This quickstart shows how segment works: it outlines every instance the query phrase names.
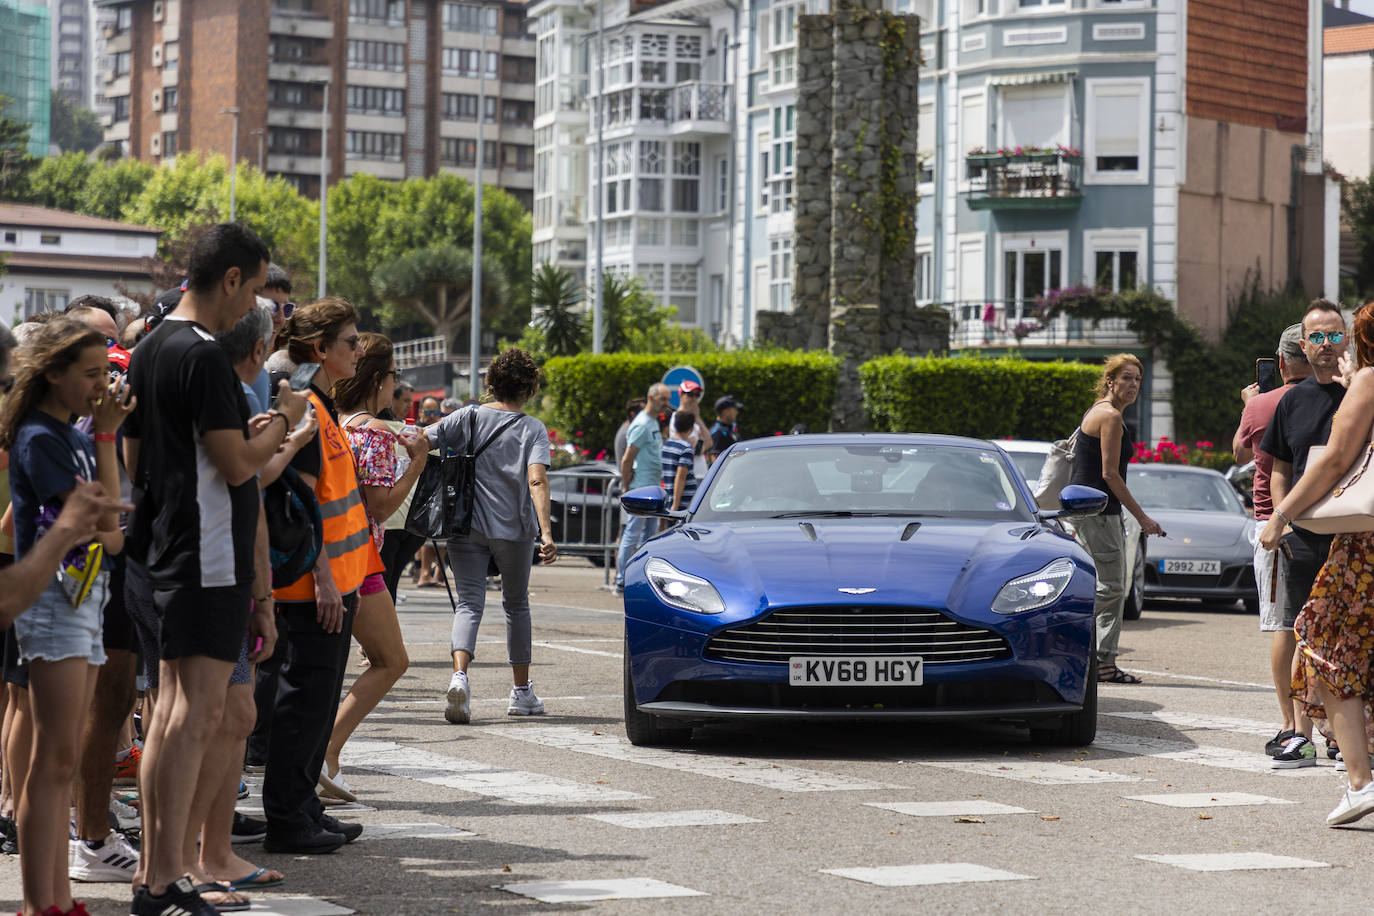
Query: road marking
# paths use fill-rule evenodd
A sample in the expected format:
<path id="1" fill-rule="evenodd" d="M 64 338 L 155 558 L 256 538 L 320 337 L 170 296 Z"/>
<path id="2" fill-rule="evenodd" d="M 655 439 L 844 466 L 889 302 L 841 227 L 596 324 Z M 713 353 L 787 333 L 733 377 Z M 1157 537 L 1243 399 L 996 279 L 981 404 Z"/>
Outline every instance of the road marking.
<path id="1" fill-rule="evenodd" d="M 1169 679 L 1193 681 L 1231 686 L 1253 688 L 1268 691 L 1273 691 L 1273 685 L 1214 678 L 1205 676 L 1173 673 L 1131 668 L 1127 672 L 1154 677 L 1160 677 Z"/>
<path id="2" fill-rule="evenodd" d="M 889 803 L 869 802 L 864 805 L 907 815 L 922 817 L 984 815 L 1015 814 L 1030 814 L 1035 812 L 1030 810 L 978 799 L 940 802 L 899 802 Z"/>
<path id="3" fill-rule="evenodd" d="M 347 916 L 357 912 L 321 899 L 309 897 L 265 897 L 254 895 L 251 912 L 260 916 Z"/>
<path id="4" fill-rule="evenodd" d="M 991 776 L 1046 785 L 1062 785 L 1143 781 L 1139 777 L 1098 770 L 1090 768 L 1055 763 L 1033 762 L 1006 759 L 993 761 L 975 760 L 918 761 L 921 765 L 958 771 L 976 775 Z"/>
<path id="5" fill-rule="evenodd" d="M 1269 804 L 1294 804 L 1290 801 L 1261 795 L 1233 792 L 1219 792 L 1217 793 L 1180 793 L 1155 795 L 1123 796 L 1123 798 L 1171 807 L 1192 808 L 1264 805 Z"/>
<path id="6" fill-rule="evenodd" d="M 584 784 L 543 774 L 502 769 L 486 763 L 453 757 L 385 741 L 354 738 L 345 745 L 342 763 L 348 766 L 457 789 L 479 795 L 500 798 L 513 803 L 531 805 L 540 804 L 645 799 L 645 795 Z"/>
<path id="7" fill-rule="evenodd" d="M 1093 743 L 1094 748 L 1134 756 L 1173 760 L 1231 770 L 1289 776 L 1302 776 L 1300 770 L 1276 770 L 1272 768 L 1272 758 L 1265 754 L 1220 747 L 1197 745 L 1186 742 L 1099 731 Z"/>
<path id="8" fill-rule="evenodd" d="M 583 648 L 555 643 L 542 641 L 533 641 L 532 645 L 538 647 L 557 650 L 619 659 L 623 658 L 623 654 L 612 652 Z"/>
<path id="9" fill-rule="evenodd" d="M 707 896 L 702 892 L 650 878 L 628 878 L 621 879 L 534 882 L 494 886 L 499 889 L 547 903 L 573 903 L 602 900 L 699 896 Z"/>
<path id="10" fill-rule="evenodd" d="M 1314 868 L 1330 868 L 1329 863 L 1320 862 L 1258 852 L 1243 852 L 1241 853 L 1162 855 L 1137 855 L 1136 858 L 1194 871 L 1222 871 Z"/>
<path id="11" fill-rule="evenodd" d="M 658 812 L 636 812 L 584 815 L 584 818 L 600 821 L 621 827 L 635 829 L 763 823 L 763 820 L 719 810 L 708 809 Z"/>
<path id="12" fill-rule="evenodd" d="M 482 728 L 486 732 L 508 738 L 566 750 L 730 781 L 756 785 L 779 791 L 802 792 L 888 789 L 901 787 L 758 760 L 712 756 L 689 750 L 658 750 L 633 746 L 617 735 L 598 734 L 569 726 L 496 726 Z"/>
<path id="13" fill-rule="evenodd" d="M 322 803 L 331 815 L 343 813 L 371 812 L 379 809 L 359 802 L 343 802 L 321 798 Z M 255 817 L 264 817 L 265 813 L 261 802 L 250 802 L 246 801 L 240 801 L 236 808 L 238 812 Z"/>
<path id="14" fill-rule="evenodd" d="M 366 840 L 370 841 L 379 840 L 421 838 L 437 838 L 454 839 L 478 835 L 473 832 L 436 823 L 411 823 L 409 824 L 393 824 L 367 825 L 357 841 Z"/>
<path id="15" fill-rule="evenodd" d="M 890 887 L 979 882 L 1021 880 L 1033 880 L 1033 876 L 1029 876 L 970 863 L 939 863 L 934 864 L 834 869 L 821 869 L 822 873 L 838 876 L 878 886 Z"/>
<path id="16" fill-rule="evenodd" d="M 1164 711 L 1142 712 L 1110 712 L 1102 711 L 1102 715 L 1135 720 L 1156 722 L 1180 728 L 1202 730 L 1216 730 L 1267 738 L 1272 737 L 1277 729 L 1270 723 L 1262 721 L 1228 717 L 1177 713 Z"/>
<path id="17" fill-rule="evenodd" d="M 405 709 L 419 707 L 443 707 L 448 702 L 443 697 L 411 700 L 383 700 L 378 703 L 378 707 Z M 546 702 L 569 702 L 615 700 L 622 700 L 623 694 L 594 695 L 540 696 Z M 470 701 L 475 704 L 505 704 L 509 702 L 509 697 L 490 697 L 488 698 L 475 698 Z"/>

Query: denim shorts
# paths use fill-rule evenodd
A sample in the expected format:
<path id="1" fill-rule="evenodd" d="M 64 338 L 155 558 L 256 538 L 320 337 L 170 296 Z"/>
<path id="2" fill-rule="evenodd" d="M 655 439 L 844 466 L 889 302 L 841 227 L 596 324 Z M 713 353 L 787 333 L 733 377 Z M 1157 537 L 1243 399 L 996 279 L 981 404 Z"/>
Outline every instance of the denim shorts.
<path id="1" fill-rule="evenodd" d="M 103 641 L 103 610 L 109 593 L 109 572 L 103 569 L 97 575 L 86 599 L 80 606 L 73 606 L 55 577 L 35 603 L 15 620 L 13 633 L 17 634 L 21 658 L 26 662 L 38 660 L 53 662 L 75 657 L 84 658 L 92 665 L 102 665 L 106 659 Z"/>

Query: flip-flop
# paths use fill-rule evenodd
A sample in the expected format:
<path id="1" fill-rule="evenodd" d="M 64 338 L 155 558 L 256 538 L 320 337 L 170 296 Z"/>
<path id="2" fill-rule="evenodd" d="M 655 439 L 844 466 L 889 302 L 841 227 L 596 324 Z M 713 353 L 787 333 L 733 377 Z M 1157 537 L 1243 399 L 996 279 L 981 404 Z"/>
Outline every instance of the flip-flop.
<path id="1" fill-rule="evenodd" d="M 285 877 L 262 881 L 256 880 L 268 872 L 267 867 L 259 867 L 251 874 L 228 883 L 231 888 L 236 891 L 243 891 L 277 886 L 284 883 Z"/>
<path id="2" fill-rule="evenodd" d="M 232 894 L 239 896 L 243 896 L 228 884 L 217 882 L 208 882 L 195 885 L 195 892 L 200 895 L 205 902 L 220 912 L 228 912 L 249 911 L 252 906 L 251 900 L 246 898 L 236 901 L 217 902 L 203 899 L 205 894 L 218 894 L 224 896 Z"/>

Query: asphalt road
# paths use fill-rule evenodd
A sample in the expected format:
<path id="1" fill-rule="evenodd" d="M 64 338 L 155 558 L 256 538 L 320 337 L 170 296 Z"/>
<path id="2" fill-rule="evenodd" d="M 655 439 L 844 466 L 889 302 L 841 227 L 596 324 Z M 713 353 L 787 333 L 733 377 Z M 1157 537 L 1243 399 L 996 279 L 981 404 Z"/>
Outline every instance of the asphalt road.
<path id="1" fill-rule="evenodd" d="M 628 746 L 621 723 L 621 621 L 599 571 L 573 559 L 535 573 L 535 684 L 549 714 L 524 720 L 505 716 L 509 680 L 500 607 L 484 622 L 472 675 L 474 723 L 451 727 L 442 719 L 450 612 L 444 591 L 411 592 L 400 610 L 413 666 L 388 700 L 366 721 L 346 752 L 346 775 L 368 810 L 335 813 L 367 825 L 362 840 L 329 857 L 267 856 L 259 846 L 240 847 L 250 858 L 288 873 L 286 886 L 257 896 L 254 912 L 297 915 L 588 911 L 614 914 L 914 912 L 984 913 L 1182 912 L 1249 913 L 1298 906 L 1328 913 L 1367 912 L 1374 897 L 1374 869 L 1368 868 L 1374 822 L 1334 831 L 1323 822 L 1342 789 L 1332 761 L 1299 771 L 1272 771 L 1261 746 L 1276 729 L 1276 705 L 1267 682 L 1267 644 L 1251 614 L 1187 604 L 1155 604 L 1124 630 L 1122 666 L 1147 679 L 1143 686 L 1103 686 L 1099 738 L 1092 747 L 1049 752 L 1030 746 L 1024 733 L 1003 726 L 843 725 L 710 729 L 685 750 L 649 750 Z M 126 914 L 128 893 L 116 885 L 78 887 L 92 914 Z M 17 860 L 0 861 L 0 907 L 18 908 Z M 593 900 L 625 889 L 676 896 Z M 570 902 L 541 902 L 518 892 L 571 895 Z"/>

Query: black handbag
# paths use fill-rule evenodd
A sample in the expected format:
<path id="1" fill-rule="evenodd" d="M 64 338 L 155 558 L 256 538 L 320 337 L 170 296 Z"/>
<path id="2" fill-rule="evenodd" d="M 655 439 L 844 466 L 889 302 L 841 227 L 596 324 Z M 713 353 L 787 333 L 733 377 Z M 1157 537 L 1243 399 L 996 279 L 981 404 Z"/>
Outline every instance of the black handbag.
<path id="1" fill-rule="evenodd" d="M 428 462 L 418 478 L 405 526 L 407 531 L 427 539 L 446 540 L 470 534 L 475 501 L 476 460 L 496 439 L 524 415 L 516 414 L 500 426 L 476 449 L 471 448 L 476 438 L 476 407 L 469 410 L 466 450 L 464 454 L 445 454 L 437 461 Z"/>

